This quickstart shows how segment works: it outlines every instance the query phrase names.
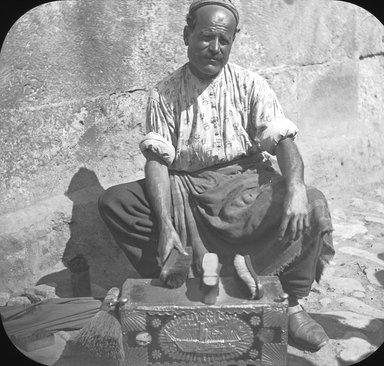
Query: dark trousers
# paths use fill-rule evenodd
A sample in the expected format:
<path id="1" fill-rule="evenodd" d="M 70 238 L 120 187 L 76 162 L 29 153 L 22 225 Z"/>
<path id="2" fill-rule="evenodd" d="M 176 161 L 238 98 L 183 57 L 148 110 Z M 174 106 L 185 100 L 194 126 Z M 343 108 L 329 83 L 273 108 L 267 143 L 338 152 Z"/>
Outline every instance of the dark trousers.
<path id="1" fill-rule="evenodd" d="M 106 190 L 99 199 L 99 209 L 101 216 L 118 244 L 142 278 L 157 278 L 160 272 L 160 268 L 157 262 L 157 243 L 158 231 L 155 218 L 152 213 L 145 191 L 145 179 L 137 181 L 113 186 Z M 298 257 L 278 275 L 284 291 L 292 297 L 301 298 L 308 295 L 315 277 L 317 264 L 322 248 L 324 240 L 332 240 L 330 231 L 318 235 L 307 250 Z"/>

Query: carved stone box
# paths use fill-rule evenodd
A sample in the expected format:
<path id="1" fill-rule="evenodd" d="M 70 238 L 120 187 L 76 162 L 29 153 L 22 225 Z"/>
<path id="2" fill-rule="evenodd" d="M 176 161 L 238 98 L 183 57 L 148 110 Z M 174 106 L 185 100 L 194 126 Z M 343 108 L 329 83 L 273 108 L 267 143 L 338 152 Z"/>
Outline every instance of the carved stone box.
<path id="1" fill-rule="evenodd" d="M 162 365 L 183 366 L 213 365 L 218 366 L 241 366 L 262 365 L 285 366 L 287 355 L 287 303 L 279 297 L 283 292 L 276 276 L 259 277 L 264 288 L 264 297 L 259 300 L 248 300 L 244 289 L 239 281 L 230 277 L 221 278 L 218 297 L 215 305 L 205 305 L 202 301 L 199 279 L 189 279 L 183 287 L 176 289 L 163 288 L 159 280 L 141 279 L 128 279 L 123 285 L 122 296 L 128 298 L 128 302 L 120 308 L 120 313 L 123 330 L 126 359 L 126 366 Z"/>

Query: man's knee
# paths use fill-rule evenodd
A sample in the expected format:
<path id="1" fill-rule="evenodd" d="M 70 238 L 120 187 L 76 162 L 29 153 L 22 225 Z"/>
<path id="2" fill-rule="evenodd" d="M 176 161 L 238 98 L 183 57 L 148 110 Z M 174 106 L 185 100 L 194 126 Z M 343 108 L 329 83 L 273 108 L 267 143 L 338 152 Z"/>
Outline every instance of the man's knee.
<path id="1" fill-rule="evenodd" d="M 118 186 L 113 186 L 107 189 L 99 196 L 98 203 L 98 208 L 100 213 L 103 217 L 108 216 L 108 214 L 115 211 L 119 207 L 123 206 L 131 201 L 132 193 L 129 188 L 124 185 L 116 185 Z"/>
<path id="2" fill-rule="evenodd" d="M 116 199 L 114 190 L 113 188 L 115 187 L 111 187 L 106 190 L 99 196 L 98 203 L 98 207 L 100 214 L 104 214 L 109 211 L 114 204 L 114 203 Z"/>
<path id="3" fill-rule="evenodd" d="M 327 200 L 325 196 L 322 191 L 321 191 L 317 188 L 312 186 L 308 186 L 307 189 L 307 194 L 308 202 L 311 203 L 315 201 L 322 201 L 325 205 L 326 206 L 328 205 Z"/>
<path id="4" fill-rule="evenodd" d="M 138 204 L 146 206 L 145 201 L 144 184 L 142 180 L 118 185 L 110 187 L 103 192 L 99 197 L 98 201 L 98 205 L 99 211 L 103 217 L 107 216 L 110 213 L 115 212 L 115 213 L 123 211 L 131 211 L 131 207 Z"/>

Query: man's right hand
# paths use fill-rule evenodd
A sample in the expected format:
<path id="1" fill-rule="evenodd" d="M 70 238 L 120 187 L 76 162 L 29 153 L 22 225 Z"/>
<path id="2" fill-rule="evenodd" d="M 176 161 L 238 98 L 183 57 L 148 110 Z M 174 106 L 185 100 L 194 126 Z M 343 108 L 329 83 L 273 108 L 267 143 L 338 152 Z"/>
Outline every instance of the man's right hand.
<path id="1" fill-rule="evenodd" d="M 177 233 L 170 220 L 167 220 L 167 225 L 160 224 L 158 251 L 162 269 L 160 275 L 160 279 L 167 288 L 178 288 L 184 284 L 188 276 L 192 258 L 185 250 L 182 245 L 178 234 Z"/>
<path id="2" fill-rule="evenodd" d="M 169 255 L 172 249 L 175 248 L 181 253 L 185 255 L 188 255 L 183 246 L 181 242 L 178 234 L 172 224 L 161 227 L 159 234 L 158 251 L 161 263 L 162 267 L 163 266 Z"/>
<path id="3" fill-rule="evenodd" d="M 147 162 L 145 167 L 146 181 L 146 190 L 148 198 L 157 220 L 159 231 L 158 252 L 161 264 L 163 266 L 173 248 L 175 248 L 182 254 L 188 255 L 183 247 L 181 243 L 180 238 L 173 225 L 171 217 L 171 201 L 170 182 L 168 169 L 166 165 L 159 157 L 149 151 L 147 154 Z"/>

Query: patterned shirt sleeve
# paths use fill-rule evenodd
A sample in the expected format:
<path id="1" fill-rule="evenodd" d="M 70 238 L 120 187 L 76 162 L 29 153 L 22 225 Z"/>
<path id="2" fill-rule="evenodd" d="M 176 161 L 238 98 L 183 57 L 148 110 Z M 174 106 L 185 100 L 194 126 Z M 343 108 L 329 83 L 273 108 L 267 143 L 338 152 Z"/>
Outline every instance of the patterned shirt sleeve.
<path id="1" fill-rule="evenodd" d="M 297 135 L 298 129 L 295 124 L 285 117 L 285 116 L 274 92 L 267 83 L 265 79 L 262 78 L 254 82 L 260 85 L 255 87 L 251 99 L 251 121 L 253 132 L 254 130 L 253 136 L 254 140 L 259 143 L 262 150 L 266 151 L 272 155 L 275 155 L 275 149 L 279 141 L 285 138 L 290 137 L 294 138 Z"/>
<path id="2" fill-rule="evenodd" d="M 154 153 L 164 161 L 168 167 L 171 165 L 175 157 L 175 149 L 172 142 L 172 134 L 171 132 L 174 128 L 174 121 L 173 116 L 167 105 L 155 87 L 150 93 L 148 100 L 146 115 L 146 134 L 140 144 L 140 148 L 143 154 L 147 159 L 149 150 Z"/>

